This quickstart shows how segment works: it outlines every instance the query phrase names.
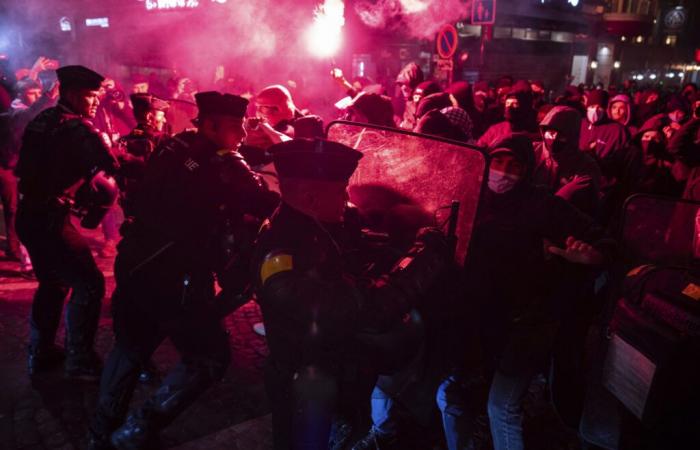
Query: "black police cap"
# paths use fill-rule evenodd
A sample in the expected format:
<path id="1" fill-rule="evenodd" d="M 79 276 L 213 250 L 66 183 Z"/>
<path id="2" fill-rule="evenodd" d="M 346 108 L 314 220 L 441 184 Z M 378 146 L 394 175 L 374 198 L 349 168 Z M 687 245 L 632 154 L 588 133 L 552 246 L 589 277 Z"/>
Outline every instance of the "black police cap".
<path id="1" fill-rule="evenodd" d="M 362 153 L 338 142 L 321 139 L 296 139 L 273 145 L 267 150 L 271 153 L 277 173 L 280 178 L 296 178 L 327 181 L 347 181 L 353 173 L 362 157 Z"/>
<path id="2" fill-rule="evenodd" d="M 56 70 L 57 77 L 63 89 L 83 89 L 96 90 L 100 89 L 101 85 L 104 80 L 103 76 L 92 70 L 80 65 L 62 66 Z"/>
<path id="3" fill-rule="evenodd" d="M 171 106 L 168 102 L 157 97 L 151 94 L 139 93 L 131 94 L 130 97 L 134 110 L 135 111 L 148 111 L 152 110 L 161 111 L 165 111 Z"/>
<path id="4" fill-rule="evenodd" d="M 213 115 L 223 115 L 244 118 L 249 101 L 242 97 L 230 94 L 224 94 L 214 91 L 208 91 L 195 94 L 195 100 L 199 110 L 199 117 Z"/>

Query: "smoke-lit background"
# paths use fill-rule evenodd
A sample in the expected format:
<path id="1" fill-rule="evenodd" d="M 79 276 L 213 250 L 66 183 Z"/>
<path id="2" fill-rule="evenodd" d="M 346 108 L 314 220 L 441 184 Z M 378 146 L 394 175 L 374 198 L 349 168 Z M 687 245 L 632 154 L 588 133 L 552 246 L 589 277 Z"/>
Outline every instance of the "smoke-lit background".
<path id="1" fill-rule="evenodd" d="M 128 80 L 134 73 L 155 74 L 162 77 L 186 76 L 196 80 L 200 90 L 217 87 L 240 92 L 257 89 L 272 82 L 296 86 L 299 102 L 337 100 L 338 89 L 328 75 L 333 64 L 342 67 L 351 75 L 353 54 L 374 51 L 381 45 L 385 48 L 386 64 L 376 60 L 364 73 L 385 82 L 394 77 L 400 68 L 393 44 L 397 39 L 412 42 L 417 56 L 421 49 L 432 47 L 435 33 L 443 24 L 465 18 L 469 9 L 469 0 L 390 0 L 345 2 L 345 21 L 340 48 L 333 57 L 319 58 L 309 50 L 306 33 L 314 22 L 314 12 L 322 1 L 312 0 L 199 0 L 196 8 L 182 8 L 175 10 L 148 10 L 144 0 L 37 0 L 11 1 L 5 0 L 0 9 L 0 54 L 6 54 L 13 68 L 30 66 L 37 56 L 42 55 L 59 60 L 61 64 L 82 63 L 117 79 Z M 108 18 L 108 27 L 86 26 L 86 19 Z M 215 83 L 218 65 L 223 67 L 224 80 Z M 72 28 L 67 31 L 60 31 L 61 18 Z"/>

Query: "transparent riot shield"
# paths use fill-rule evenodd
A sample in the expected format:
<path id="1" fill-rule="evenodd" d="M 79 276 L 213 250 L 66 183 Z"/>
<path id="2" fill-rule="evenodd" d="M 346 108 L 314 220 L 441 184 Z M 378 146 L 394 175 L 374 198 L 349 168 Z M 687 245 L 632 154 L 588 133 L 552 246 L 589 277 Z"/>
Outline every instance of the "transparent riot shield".
<path id="1" fill-rule="evenodd" d="M 632 265 L 651 264 L 690 267 L 694 259 L 700 258 L 700 218 L 699 214 L 700 203 L 671 198 L 642 194 L 629 197 L 624 206 L 621 233 L 622 254 L 624 263 Z"/>
<path id="2" fill-rule="evenodd" d="M 648 415 L 647 406 L 651 390 L 656 384 L 658 365 L 665 358 L 659 358 L 656 349 L 661 348 L 664 341 L 651 331 L 670 318 L 683 318 L 687 312 L 674 303 L 674 299 L 657 302 L 666 309 L 653 310 L 650 306 L 659 295 L 655 290 L 650 297 L 644 296 L 645 316 L 627 302 L 622 302 L 617 284 L 624 281 L 616 279 L 613 289 L 613 298 L 599 334 L 598 349 L 593 359 L 592 381 L 589 385 L 579 431 L 586 441 L 605 449 L 629 448 L 620 443 L 628 432 L 624 424 L 632 419 L 640 421 Z M 665 197 L 640 194 L 628 198 L 624 205 L 619 238 L 621 249 L 620 272 L 629 275 L 645 270 L 645 265 L 697 270 L 700 253 L 700 203 Z M 645 317 L 653 317 L 653 327 L 647 326 Z"/>
<path id="3" fill-rule="evenodd" d="M 369 223 L 371 229 L 396 235 L 401 234 L 411 238 L 421 226 L 446 226 L 453 201 L 460 202 L 454 225 L 457 242 L 455 256 L 456 262 L 460 264 L 465 260 L 487 164 L 484 155 L 475 147 L 430 136 L 365 124 L 339 121 L 330 123 L 327 130 L 327 139 L 343 143 L 361 151 L 364 155 L 350 181 L 349 192 L 351 202 L 358 206 L 360 213 Z"/>

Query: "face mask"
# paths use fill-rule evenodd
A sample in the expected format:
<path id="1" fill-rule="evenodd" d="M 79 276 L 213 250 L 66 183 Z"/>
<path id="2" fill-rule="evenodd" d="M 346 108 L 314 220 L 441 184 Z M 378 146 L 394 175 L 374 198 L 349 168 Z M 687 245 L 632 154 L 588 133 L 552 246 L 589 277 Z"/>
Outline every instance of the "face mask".
<path id="1" fill-rule="evenodd" d="M 489 171 L 488 184 L 488 188 L 492 191 L 496 193 L 501 194 L 509 191 L 520 181 L 521 177 L 496 170 L 492 169 Z"/>
<path id="2" fill-rule="evenodd" d="M 642 147 L 645 154 L 659 158 L 663 155 L 665 148 L 664 144 L 654 140 L 642 141 Z"/>
<path id="3" fill-rule="evenodd" d="M 670 120 L 675 123 L 678 123 L 682 121 L 684 117 L 684 113 L 682 112 L 673 112 L 668 115 Z"/>
<path id="4" fill-rule="evenodd" d="M 597 107 L 595 108 L 588 108 L 587 111 L 587 118 L 590 122 L 594 124 L 600 121 L 603 117 L 603 112 L 602 108 Z"/>

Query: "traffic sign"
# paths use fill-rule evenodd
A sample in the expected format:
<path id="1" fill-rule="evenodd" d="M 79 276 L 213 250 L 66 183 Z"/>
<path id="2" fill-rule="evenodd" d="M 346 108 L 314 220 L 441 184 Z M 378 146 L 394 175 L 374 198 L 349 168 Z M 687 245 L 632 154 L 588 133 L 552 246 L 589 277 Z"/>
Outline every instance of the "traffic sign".
<path id="1" fill-rule="evenodd" d="M 472 25 L 490 25 L 495 23 L 496 13 L 496 0 L 472 0 Z"/>
<path id="2" fill-rule="evenodd" d="M 449 72 L 453 71 L 454 67 L 454 64 L 452 59 L 439 59 L 437 63 L 437 69 L 441 71 Z"/>
<path id="3" fill-rule="evenodd" d="M 458 45 L 458 36 L 456 28 L 450 24 L 446 24 L 439 30 L 437 38 L 437 51 L 440 58 L 449 59 L 453 56 L 457 49 Z"/>

